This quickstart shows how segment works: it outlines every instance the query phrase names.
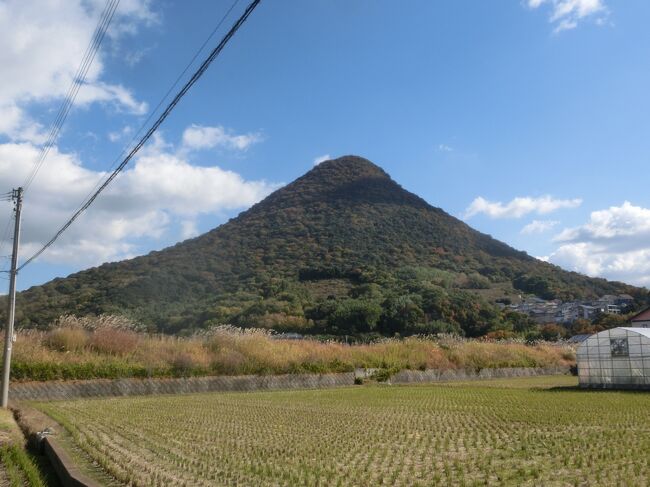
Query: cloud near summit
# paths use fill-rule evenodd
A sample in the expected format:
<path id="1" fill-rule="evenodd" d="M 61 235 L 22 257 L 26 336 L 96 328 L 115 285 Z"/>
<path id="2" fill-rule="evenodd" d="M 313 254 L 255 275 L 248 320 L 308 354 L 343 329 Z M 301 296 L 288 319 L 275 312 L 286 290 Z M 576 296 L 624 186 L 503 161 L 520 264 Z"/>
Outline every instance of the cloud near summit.
<path id="1" fill-rule="evenodd" d="M 94 203 L 41 258 L 46 262 L 70 265 L 77 268 L 136 255 L 151 247 L 151 241 L 167 243 L 198 234 L 198 217 L 247 207 L 260 200 L 278 186 L 263 180 L 247 180 L 236 172 L 223 169 L 217 164 L 199 165 L 194 160 L 194 151 L 218 147 L 232 151 L 219 158 L 233 157 L 261 140 L 259 133 L 238 133 L 223 126 L 205 126 L 192 124 L 186 127 L 179 143 L 170 144 L 158 133 Z M 3 67 L 0 88 L 0 179 L 3 191 L 20 186 L 32 169 L 46 136 L 45 125 L 66 95 L 104 6 L 104 2 L 80 0 L 5 0 L 0 3 L 0 63 Z M 81 107 L 99 115 L 107 112 L 123 129 L 107 132 L 106 137 L 114 143 L 124 142 L 139 124 L 138 117 L 148 112 L 148 104 L 132 89 L 108 78 L 105 67 L 110 56 L 126 55 L 134 35 L 144 28 L 159 24 L 159 8 L 148 0 L 122 0 L 77 97 L 71 115 Z M 60 149 L 55 143 L 25 196 L 21 242 L 21 258 L 28 257 L 52 237 L 107 174 L 102 169 L 93 169 L 79 153 Z M 10 211 L 10 203 L 0 202 L 0 224 L 3 230 Z M 6 250 L 9 244 L 6 239 L 0 246 Z"/>
<path id="2" fill-rule="evenodd" d="M 247 207 L 262 199 L 279 186 L 262 180 L 247 180 L 235 172 L 222 169 L 215 165 L 206 167 L 192 164 L 189 158 L 178 153 L 159 136 L 136 160 L 135 164 L 119 175 L 115 181 L 42 258 L 51 263 L 85 266 L 129 257 L 138 254 L 140 239 L 158 239 L 169 233 L 172 241 L 197 234 L 195 220 L 199 215 L 210 214 Z M 22 257 L 28 257 L 53 235 L 107 173 L 87 169 L 74 154 L 61 152 L 54 147 L 25 198 L 22 237 Z M 38 154 L 38 148 L 30 142 L 0 144 L 0 179 L 9 187 L 16 187 L 22 183 Z M 10 210 L 9 203 L 1 203 L 0 214 L 7 215 Z"/>

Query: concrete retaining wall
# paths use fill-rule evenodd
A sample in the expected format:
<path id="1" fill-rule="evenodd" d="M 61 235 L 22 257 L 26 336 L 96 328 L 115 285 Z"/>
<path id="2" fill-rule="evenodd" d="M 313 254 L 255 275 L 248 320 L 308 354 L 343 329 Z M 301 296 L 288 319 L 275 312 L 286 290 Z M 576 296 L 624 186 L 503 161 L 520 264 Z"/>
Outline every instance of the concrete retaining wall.
<path id="1" fill-rule="evenodd" d="M 105 397 L 162 394 L 176 394 L 221 391 L 247 391 L 289 389 L 304 389 L 346 386 L 354 384 L 354 373 L 347 373 L 318 375 L 314 374 L 299 374 L 268 376 L 213 376 L 209 377 L 138 379 L 102 379 L 82 381 L 62 381 L 19 383 L 11 385 L 9 397 L 13 400 L 51 400 L 93 397 Z"/>
<path id="2" fill-rule="evenodd" d="M 70 457 L 63 447 L 58 444 L 58 441 L 51 437 L 47 437 L 42 440 L 42 445 L 43 451 L 47 457 L 56 473 L 59 480 L 63 487 L 101 487 L 101 485 L 83 473 Z"/>
<path id="3" fill-rule="evenodd" d="M 58 400 L 91 397 L 107 397 L 164 394 L 176 394 L 227 391 L 248 391 L 294 389 L 310 389 L 349 386 L 353 385 L 355 377 L 366 378 L 377 369 L 359 369 L 355 372 L 334 374 L 297 374 L 266 376 L 218 376 L 185 378 L 119 379 L 101 379 L 81 381 L 62 381 L 19 383 L 12 384 L 10 390 L 10 399 L 15 400 Z M 402 384 L 469 380 L 561 374 L 568 373 L 568 368 L 517 368 L 483 369 L 479 371 L 457 370 L 404 370 L 391 377 L 389 384 Z"/>
<path id="4" fill-rule="evenodd" d="M 404 370 L 399 372 L 390 379 L 390 383 L 395 384 L 403 384 L 454 381 L 487 379 L 496 378 L 508 378 L 549 375 L 566 374 L 570 371 L 568 367 L 555 367 L 553 368 L 497 368 L 493 369 L 487 368 L 477 371 L 460 369 L 458 370 L 445 370 L 429 369 L 424 371 L 414 370 Z"/>

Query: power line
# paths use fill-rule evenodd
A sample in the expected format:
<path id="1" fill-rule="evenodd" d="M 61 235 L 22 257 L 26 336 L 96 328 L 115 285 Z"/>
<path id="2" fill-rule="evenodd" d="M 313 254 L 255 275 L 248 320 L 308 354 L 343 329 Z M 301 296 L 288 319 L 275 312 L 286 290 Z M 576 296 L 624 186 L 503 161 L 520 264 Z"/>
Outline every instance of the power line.
<path id="1" fill-rule="evenodd" d="M 126 147 L 127 147 L 136 140 L 139 135 L 153 117 L 153 116 L 158 110 L 169 96 L 174 88 L 176 87 L 182 78 L 193 64 L 205 47 L 213 37 L 236 6 L 240 0 L 235 0 L 224 14 L 221 19 L 209 35 L 195 53 L 183 70 L 172 84 L 165 94 L 159 101 L 155 108 L 150 113 L 147 118 L 140 127 Z"/>
<path id="2" fill-rule="evenodd" d="M 12 218 L 11 217 L 11 212 L 10 215 L 8 219 L 7 218 L 7 223 L 4 232 L 1 234 L 2 236 L 0 240 L 0 255 L 4 250 L 5 245 L 8 240 L 10 231 Z M 12 212 L 13 214 L 13 209 Z"/>
<path id="3" fill-rule="evenodd" d="M 105 34 L 119 4 L 120 0 L 108 0 L 106 5 L 101 15 L 90 42 L 83 56 L 80 64 L 73 78 L 72 82 L 52 124 L 47 138 L 40 151 L 32 170 L 24 182 L 23 187 L 26 191 L 45 161 L 50 149 L 55 143 L 62 126 L 86 77 L 87 73 L 104 38 Z M 11 226 L 12 219 L 10 215 L 0 241 L 0 254 L 6 244 Z M 0 194 L 0 201 L 11 201 L 13 192 L 9 192 Z"/>
<path id="4" fill-rule="evenodd" d="M 240 1 L 241 0 L 235 0 L 224 14 L 220 20 L 198 49 L 182 71 L 175 80 L 164 95 L 159 101 L 153 110 L 151 110 L 147 118 L 142 124 L 130 141 L 126 144 L 125 148 L 115 159 L 107 171 L 111 171 L 115 166 L 128 152 L 128 148 L 134 143 L 161 106 L 169 96 L 180 81 L 194 63 L 206 46 L 211 40 Z M 0 241 L 0 251 L 6 245 L 11 227 L 11 218 L 8 218 L 3 238 Z M 91 197 L 100 185 L 102 181 L 101 177 L 93 188 L 83 200 L 77 210 L 80 210 L 83 206 Z M 10 201 L 12 195 L 11 191 L 6 193 Z M 101 39 L 97 34 L 93 38 L 95 41 Z M 101 20 L 96 30 L 100 30 Z M 44 154 L 42 153 L 39 159 L 44 159 Z M 92 42 L 88 48 L 87 53 L 93 44 Z M 105 19 L 106 15 L 102 13 L 102 18 Z M 82 62 L 80 68 L 85 64 Z M 85 54 L 83 58 L 88 58 Z M 105 12 L 108 10 L 108 4 Z M 79 76 L 74 77 L 79 79 Z"/>
<path id="5" fill-rule="evenodd" d="M 128 163 L 159 127 L 189 90 L 204 73 L 211 64 L 238 30 L 245 22 L 261 0 L 253 0 L 248 6 L 245 11 L 195 72 L 190 79 L 176 95 L 166 108 L 146 133 L 118 166 L 102 184 L 92 196 L 84 203 L 49 241 L 39 250 L 35 253 L 16 270 L 21 270 L 39 256 L 57 240 L 70 226 L 94 201 L 105 188 L 112 182 Z"/>
<path id="6" fill-rule="evenodd" d="M 106 7 L 101 16 L 97 26 L 76 73 L 73 78 L 73 81 L 52 125 L 48 138 L 42 148 L 38 158 L 32 171 L 25 181 L 23 187 L 27 189 L 35 177 L 40 168 L 44 162 L 46 157 L 57 138 L 61 128 L 84 81 L 88 71 L 100 46 L 120 0 L 108 0 Z"/>
<path id="7" fill-rule="evenodd" d="M 93 35 L 75 75 L 74 76 L 71 85 L 52 125 L 47 139 L 42 148 L 31 172 L 27 177 L 23 185 L 24 191 L 27 191 L 43 164 L 51 148 L 54 144 L 81 87 L 84 82 L 89 69 L 104 38 L 109 25 L 121 0 L 108 0 L 104 10 L 101 15 Z"/>
<path id="8" fill-rule="evenodd" d="M 11 221 L 11 212 L 10 215 L 7 219 L 7 222 L 4 230 L 0 238 L 0 252 L 1 254 L 4 250 L 5 244 L 8 238 L 10 229 Z M 5 201 L 4 198 L 3 201 Z"/>
<path id="9" fill-rule="evenodd" d="M 142 132 L 147 126 L 149 122 L 167 99 L 177 85 L 193 64 L 205 47 L 210 41 L 239 2 L 241 0 L 235 0 L 224 14 L 216 26 L 197 50 L 191 59 L 166 92 L 154 108 L 150 112 L 147 118 L 133 136 L 107 170 L 111 172 L 114 168 L 128 152 L 128 148 L 136 141 Z M 102 182 L 101 176 L 95 185 L 82 201 L 77 210 L 81 209 L 88 199 L 90 199 Z"/>

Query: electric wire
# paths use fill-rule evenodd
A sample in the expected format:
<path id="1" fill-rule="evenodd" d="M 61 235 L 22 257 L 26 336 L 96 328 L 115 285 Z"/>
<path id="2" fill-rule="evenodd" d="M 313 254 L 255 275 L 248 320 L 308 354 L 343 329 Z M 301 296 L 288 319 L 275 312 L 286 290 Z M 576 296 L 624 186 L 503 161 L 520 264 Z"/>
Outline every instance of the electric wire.
<path id="1" fill-rule="evenodd" d="M 192 57 L 185 67 L 172 84 L 167 91 L 152 110 L 128 143 L 124 147 L 124 148 L 114 160 L 107 170 L 111 172 L 129 151 L 129 149 L 136 141 L 158 110 L 168 98 L 174 89 L 196 60 L 205 47 L 210 41 L 240 1 L 241 0 L 235 0 L 224 14 L 218 23 Z M 80 209 L 95 192 L 102 182 L 104 176 L 101 176 L 96 183 L 77 208 Z"/>
<path id="2" fill-rule="evenodd" d="M 88 72 L 101 45 L 112 19 L 119 4 L 120 0 L 108 0 L 97 25 L 92 37 L 66 95 L 53 122 L 46 140 L 42 147 L 37 159 L 32 170 L 26 179 L 22 186 L 25 192 L 26 192 L 44 163 L 50 150 L 55 143 L 62 127 L 81 87 L 84 83 Z"/>
<path id="3" fill-rule="evenodd" d="M 108 172 L 112 170 L 128 151 L 127 149 L 134 143 L 161 106 L 169 96 L 180 81 L 194 63 L 198 57 L 221 27 L 227 18 L 238 4 L 241 0 L 235 0 L 221 18 L 217 24 L 201 45 L 196 51 L 188 63 L 153 109 L 129 142 L 116 158 L 108 169 Z M 11 218 L 8 218 L 7 225 L 3 237 L 0 241 L 0 251 L 4 246 L 8 239 L 11 226 Z M 95 192 L 104 178 L 100 178 L 93 188 L 83 200 L 77 210 L 79 210 Z M 11 198 L 14 192 L 10 191 L 5 194 Z M 99 35 L 95 35 L 93 39 L 99 39 Z M 106 15 L 101 15 L 104 20 Z M 88 49 L 91 50 L 92 42 Z M 98 29 L 102 22 L 98 23 Z M 88 58 L 85 54 L 84 58 Z"/>
<path id="4" fill-rule="evenodd" d="M 44 163 L 51 148 L 55 143 L 62 127 L 91 66 L 119 4 L 121 0 L 108 0 L 80 63 L 65 97 L 50 128 L 47 138 L 41 149 L 32 169 L 23 183 L 23 188 L 25 192 L 31 184 Z M 0 254 L 4 248 L 9 236 L 12 218 L 10 214 L 0 242 Z M 13 191 L 0 194 L 0 201 L 11 201 L 13 197 Z"/>
<path id="5" fill-rule="evenodd" d="M 3 233 L 1 234 L 2 236 L 0 240 L 0 255 L 4 250 L 5 246 L 8 241 L 11 227 L 12 219 L 10 213 L 10 217 L 7 219 L 7 223 L 6 225 Z"/>
<path id="6" fill-rule="evenodd" d="M 234 35 L 246 21 L 261 0 L 253 0 L 228 32 L 217 45 L 172 100 L 154 123 L 136 145 L 132 148 L 128 154 L 115 170 L 110 174 L 97 190 L 70 218 L 48 242 L 21 265 L 17 270 L 20 271 L 38 257 L 58 239 L 72 224 L 94 201 L 101 193 L 117 176 L 140 149 L 151 137 L 193 85 L 196 83 Z"/>
<path id="7" fill-rule="evenodd" d="M 6 225 L 4 230 L 1 235 L 0 240 L 0 254 L 4 251 L 5 243 L 7 241 L 9 234 L 11 223 L 11 213 L 7 220 Z M 3 193 L 0 197 L 0 201 L 10 201 L 13 194 L 13 192 Z"/>

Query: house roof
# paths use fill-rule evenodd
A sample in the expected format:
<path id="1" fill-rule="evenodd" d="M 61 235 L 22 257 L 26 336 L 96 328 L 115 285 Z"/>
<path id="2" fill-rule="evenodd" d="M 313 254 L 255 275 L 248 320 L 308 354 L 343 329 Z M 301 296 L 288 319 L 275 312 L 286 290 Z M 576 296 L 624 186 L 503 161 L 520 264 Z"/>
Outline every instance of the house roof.
<path id="1" fill-rule="evenodd" d="M 581 343 L 591 336 L 590 334 L 578 334 L 580 335 L 575 335 L 571 337 L 567 340 L 569 343 Z"/>
<path id="2" fill-rule="evenodd" d="M 640 321 L 649 321 L 650 319 L 650 308 L 648 308 L 644 310 L 631 317 L 630 320 L 631 322 Z"/>

